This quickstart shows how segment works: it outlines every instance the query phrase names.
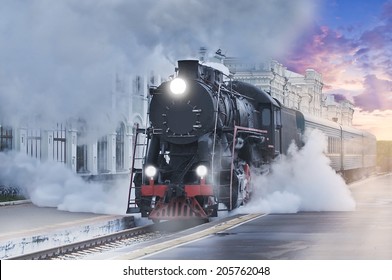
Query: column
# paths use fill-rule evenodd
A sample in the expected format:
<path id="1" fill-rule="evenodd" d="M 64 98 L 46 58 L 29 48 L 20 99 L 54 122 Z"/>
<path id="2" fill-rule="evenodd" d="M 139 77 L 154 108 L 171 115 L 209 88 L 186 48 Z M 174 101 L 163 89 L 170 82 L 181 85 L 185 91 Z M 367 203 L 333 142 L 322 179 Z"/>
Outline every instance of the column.
<path id="1" fill-rule="evenodd" d="M 97 175 L 98 173 L 97 151 L 97 142 L 95 142 L 91 144 L 88 144 L 87 149 L 87 168 L 91 173 L 91 175 Z"/>
<path id="2" fill-rule="evenodd" d="M 13 149 L 14 149 L 21 152 L 22 153 L 27 154 L 27 129 L 25 128 L 19 128 L 14 130 L 16 133 L 13 140 L 13 146 L 15 145 L 15 149 L 14 146 Z"/>
<path id="3" fill-rule="evenodd" d="M 41 137 L 41 156 L 43 160 L 53 160 L 53 137 L 54 139 L 53 131 L 50 131 L 46 130 L 42 132 Z"/>
<path id="4" fill-rule="evenodd" d="M 114 174 L 116 173 L 116 133 L 112 133 L 107 135 L 107 151 L 108 155 L 107 160 L 107 165 L 109 172 L 109 173 Z"/>

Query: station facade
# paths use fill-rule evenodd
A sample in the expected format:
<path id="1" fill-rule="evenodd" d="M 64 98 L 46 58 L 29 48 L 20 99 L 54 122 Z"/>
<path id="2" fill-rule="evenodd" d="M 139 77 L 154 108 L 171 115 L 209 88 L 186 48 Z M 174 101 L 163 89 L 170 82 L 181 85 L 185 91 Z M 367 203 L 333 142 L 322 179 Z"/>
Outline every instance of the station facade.
<path id="1" fill-rule="evenodd" d="M 141 76 L 131 76 L 125 73 L 115 73 L 111 95 L 112 103 L 108 112 L 102 112 L 109 115 L 113 112 L 121 116 L 114 130 L 104 135 L 91 139 L 88 134 L 88 124 L 83 120 L 76 117 L 70 120 L 66 120 L 62 123 L 56 123 L 49 127 L 38 127 L 30 122 L 18 127 L 10 127 L 5 120 L 0 120 L 0 152 L 13 150 L 21 152 L 43 161 L 50 160 L 63 163 L 76 173 L 87 178 L 110 178 L 114 175 L 128 175 L 131 167 L 132 157 L 132 150 L 136 128 L 146 126 L 148 89 L 150 85 L 156 85 L 162 82 L 160 77 L 154 74 Z"/>
<path id="2" fill-rule="evenodd" d="M 121 112 L 121 119 L 118 123 L 116 129 L 95 139 L 87 141 L 87 124 L 82 120 L 77 118 L 54 124 L 50 127 L 34 127 L 28 124 L 18 127 L 7 126 L 6 120 L 0 120 L 0 151 L 15 150 L 41 160 L 51 160 L 63 163 L 76 173 L 84 177 L 99 178 L 116 175 L 128 175 L 131 167 L 132 159 L 132 151 L 137 126 L 146 128 L 147 122 L 148 90 L 150 86 L 159 85 L 162 81 L 161 77 L 153 74 L 141 76 L 132 76 L 122 72 L 114 74 L 111 96 L 112 104 L 111 108 L 112 112 Z M 265 63 L 250 64 L 234 58 L 218 57 L 220 61 L 234 74 L 235 79 L 250 83 L 268 92 L 285 106 L 302 111 L 307 114 L 329 119 L 344 125 L 351 125 L 353 113 L 353 105 L 348 101 L 336 102 L 332 96 L 323 95 L 323 82 L 321 74 L 309 68 L 304 74 L 292 72 L 276 61 L 272 60 Z"/>

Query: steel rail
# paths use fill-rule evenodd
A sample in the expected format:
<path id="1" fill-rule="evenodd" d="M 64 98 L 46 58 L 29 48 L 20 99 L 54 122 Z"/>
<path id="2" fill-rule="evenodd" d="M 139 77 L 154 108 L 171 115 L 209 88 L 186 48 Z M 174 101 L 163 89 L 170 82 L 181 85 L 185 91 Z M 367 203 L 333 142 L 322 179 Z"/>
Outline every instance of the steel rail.
<path id="1" fill-rule="evenodd" d="M 196 220 L 182 221 L 180 224 L 179 221 L 167 221 L 156 224 L 152 224 L 124 230 L 118 232 L 105 235 L 77 242 L 66 244 L 59 246 L 25 254 L 6 258 L 8 260 L 41 260 L 50 259 L 67 255 L 69 255 L 95 248 L 99 248 L 99 246 L 110 245 L 118 241 L 124 240 L 140 236 L 144 234 L 157 232 L 163 233 L 161 232 L 171 233 L 176 232 L 199 225 L 206 222 L 203 220 Z"/>
<path id="2" fill-rule="evenodd" d="M 103 245 L 112 243 L 121 240 L 152 232 L 157 231 L 157 227 L 154 225 L 145 226 L 129 229 L 123 230 L 118 232 L 85 240 L 73 243 L 66 244 L 61 246 L 50 248 L 34 252 L 8 258 L 8 260 L 41 260 L 53 258 L 65 254 L 69 254 Z"/>

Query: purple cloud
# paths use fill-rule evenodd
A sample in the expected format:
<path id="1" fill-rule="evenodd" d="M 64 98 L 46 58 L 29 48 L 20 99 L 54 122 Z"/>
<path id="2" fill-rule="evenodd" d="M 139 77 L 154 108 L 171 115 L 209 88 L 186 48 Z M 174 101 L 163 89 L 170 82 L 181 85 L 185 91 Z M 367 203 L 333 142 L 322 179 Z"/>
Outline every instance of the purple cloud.
<path id="1" fill-rule="evenodd" d="M 383 6 L 383 10 L 381 14 L 381 19 L 391 22 L 392 20 L 392 1 L 387 1 Z"/>
<path id="2" fill-rule="evenodd" d="M 334 98 L 335 101 L 338 102 L 346 101 L 347 99 L 345 95 L 341 94 L 333 94 Z"/>
<path id="3" fill-rule="evenodd" d="M 384 25 L 378 26 L 370 30 L 363 33 L 360 39 L 361 44 L 371 47 L 373 50 L 376 49 L 378 50 L 387 47 L 391 42 L 391 33 L 392 35 L 391 26 L 387 25 Z"/>
<path id="4" fill-rule="evenodd" d="M 364 85 L 365 89 L 363 93 L 357 96 L 354 96 L 354 101 L 355 105 L 361 108 L 365 111 L 369 111 L 369 112 L 373 111 L 377 109 L 381 110 L 385 110 L 392 109 L 392 81 L 388 80 L 379 79 L 374 75 L 367 75 L 365 78 Z"/>
<path id="5" fill-rule="evenodd" d="M 366 54 L 371 50 L 368 48 L 360 48 L 355 54 L 356 56 L 360 56 L 364 54 Z"/>

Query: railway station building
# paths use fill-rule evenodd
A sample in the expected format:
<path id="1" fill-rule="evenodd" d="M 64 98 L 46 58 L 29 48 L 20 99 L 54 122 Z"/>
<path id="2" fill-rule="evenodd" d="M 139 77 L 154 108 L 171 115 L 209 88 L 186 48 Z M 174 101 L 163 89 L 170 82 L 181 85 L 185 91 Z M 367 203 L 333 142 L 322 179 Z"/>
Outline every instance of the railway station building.
<path id="1" fill-rule="evenodd" d="M 92 139 L 88 135 L 88 124 L 76 116 L 71 120 L 66 120 L 62 123 L 56 123 L 49 127 L 38 127 L 30 122 L 16 127 L 8 126 L 6 120 L 0 120 L 0 151 L 15 150 L 41 160 L 51 160 L 63 163 L 76 173 L 86 178 L 109 178 L 119 175 L 128 176 L 132 160 L 132 151 L 137 126 L 146 127 L 148 96 L 148 87 L 159 85 L 162 81 L 161 77 L 152 73 L 148 75 L 132 76 L 123 72 L 118 72 L 114 74 L 111 95 L 111 112 L 102 112 L 110 115 L 114 112 L 121 116 L 113 131 Z M 278 62 L 273 60 L 262 63 L 245 63 L 239 59 L 222 57 L 214 58 L 224 64 L 234 75 L 235 79 L 250 83 L 268 92 L 285 106 L 302 111 L 307 114 L 329 119 L 345 125 L 351 125 L 353 111 L 352 104 L 347 101 L 338 103 L 332 96 L 323 95 L 323 82 L 321 74 L 311 69 L 302 74 L 292 72 Z"/>
<path id="2" fill-rule="evenodd" d="M 153 74 L 147 75 L 132 76 L 126 73 L 118 72 L 114 76 L 111 94 L 111 105 L 108 112 L 101 112 L 105 114 L 116 114 L 117 123 L 112 125 L 117 129 L 92 139 L 88 129 L 88 125 L 84 120 L 77 117 L 60 123 L 55 123 L 49 127 L 37 127 L 33 120 L 17 127 L 8 125 L 6 120 L 0 120 L 0 152 L 15 150 L 43 161 L 50 160 L 63 163 L 76 173 L 86 178 L 97 179 L 109 179 L 116 175 L 128 176 L 131 167 L 132 151 L 136 128 L 146 126 L 148 88 L 152 85 L 157 85 L 161 83 L 161 77 Z M 95 131 L 94 137 L 98 135 Z"/>

